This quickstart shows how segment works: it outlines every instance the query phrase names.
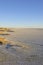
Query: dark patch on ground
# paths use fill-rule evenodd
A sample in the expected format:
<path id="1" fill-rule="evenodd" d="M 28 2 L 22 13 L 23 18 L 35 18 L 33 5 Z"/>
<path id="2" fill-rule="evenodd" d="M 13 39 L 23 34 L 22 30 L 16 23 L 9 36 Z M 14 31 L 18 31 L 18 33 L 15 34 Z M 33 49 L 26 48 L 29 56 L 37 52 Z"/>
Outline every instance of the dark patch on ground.
<path id="1" fill-rule="evenodd" d="M 39 60 L 41 58 L 37 55 L 31 55 L 25 59 L 26 61 L 30 62 Z"/>

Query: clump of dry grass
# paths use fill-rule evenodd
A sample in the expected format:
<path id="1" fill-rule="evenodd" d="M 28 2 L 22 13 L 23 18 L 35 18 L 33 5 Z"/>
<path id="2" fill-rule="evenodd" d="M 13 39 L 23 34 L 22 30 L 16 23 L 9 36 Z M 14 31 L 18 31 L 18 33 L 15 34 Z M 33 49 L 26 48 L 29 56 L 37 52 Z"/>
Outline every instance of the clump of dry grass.
<path id="1" fill-rule="evenodd" d="M 23 49 L 32 49 L 32 46 L 30 45 L 24 44 L 26 43 L 18 42 L 14 42 L 10 44 L 13 45 L 16 47 L 21 47 Z"/>

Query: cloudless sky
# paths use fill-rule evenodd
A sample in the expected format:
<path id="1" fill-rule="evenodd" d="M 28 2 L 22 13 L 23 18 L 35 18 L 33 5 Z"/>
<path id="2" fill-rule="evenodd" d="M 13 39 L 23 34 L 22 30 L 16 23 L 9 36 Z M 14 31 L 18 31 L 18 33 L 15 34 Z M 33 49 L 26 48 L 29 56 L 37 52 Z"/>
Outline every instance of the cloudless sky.
<path id="1" fill-rule="evenodd" d="M 43 0 L 0 0 L 0 26 L 3 27 L 1 26 L 6 27 L 43 27 Z"/>

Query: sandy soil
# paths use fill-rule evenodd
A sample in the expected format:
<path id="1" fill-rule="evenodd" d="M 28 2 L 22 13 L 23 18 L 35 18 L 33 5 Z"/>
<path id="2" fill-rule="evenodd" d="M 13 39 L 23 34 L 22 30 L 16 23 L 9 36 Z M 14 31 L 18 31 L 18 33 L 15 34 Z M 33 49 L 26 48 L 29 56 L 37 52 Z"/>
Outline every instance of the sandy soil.
<path id="1" fill-rule="evenodd" d="M 2 37 L 3 37 L 12 42 L 13 43 L 9 43 L 12 44 L 13 46 L 8 49 L 6 49 L 6 45 L 4 45 L 0 46 L 0 65 L 43 65 L 43 29 L 37 29 L 33 28 L 35 29 L 30 28 L 32 29 L 28 28 L 14 28 L 12 29 L 11 27 L 11 30 L 15 31 L 13 32 L 10 31 L 10 32 L 7 31 L 8 34 L 11 34 L 9 35 L 0 35 Z"/>

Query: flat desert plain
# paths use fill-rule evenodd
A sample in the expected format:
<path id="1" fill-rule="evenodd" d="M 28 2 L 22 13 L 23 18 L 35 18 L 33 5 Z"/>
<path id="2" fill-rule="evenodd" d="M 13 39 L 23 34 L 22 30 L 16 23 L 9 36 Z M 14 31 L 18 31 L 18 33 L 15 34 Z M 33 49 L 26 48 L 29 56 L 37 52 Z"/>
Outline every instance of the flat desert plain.
<path id="1" fill-rule="evenodd" d="M 5 45 L 0 45 L 0 65 L 43 65 L 43 29 L 42 28 L 9 28 L 14 31 L 11 32 L 11 31 L 5 31 L 5 33 L 9 34 L 9 35 L 0 35 L 0 37 L 4 37 L 6 39 L 10 41 L 9 43 L 13 46 L 9 47 L 8 49 L 6 49 L 6 44 Z M 10 42 L 11 42 L 11 43 Z"/>

